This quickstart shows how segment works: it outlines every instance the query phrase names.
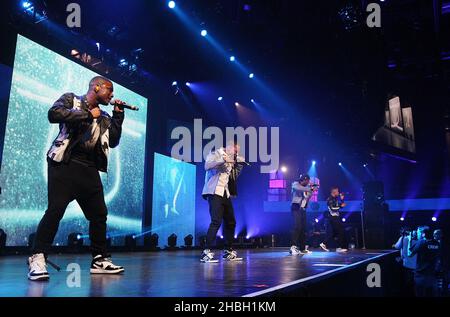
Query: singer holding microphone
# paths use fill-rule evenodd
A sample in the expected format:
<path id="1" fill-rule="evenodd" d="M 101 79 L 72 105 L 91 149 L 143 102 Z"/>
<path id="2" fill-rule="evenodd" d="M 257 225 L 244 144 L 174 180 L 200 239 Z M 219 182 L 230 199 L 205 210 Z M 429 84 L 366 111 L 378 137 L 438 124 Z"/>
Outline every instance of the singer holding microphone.
<path id="1" fill-rule="evenodd" d="M 50 123 L 59 124 L 59 133 L 47 153 L 48 171 L 48 207 L 38 226 L 32 251 L 33 255 L 28 260 L 29 269 L 28 278 L 32 280 L 48 280 L 47 263 L 54 265 L 47 260 L 48 253 L 58 229 L 61 220 L 69 203 L 76 199 L 89 223 L 89 236 L 91 243 L 92 260 L 90 270 L 90 274 L 118 274 L 124 272 L 124 268 L 113 264 L 110 257 L 107 253 L 107 239 L 106 232 L 107 210 L 104 198 L 103 186 L 100 178 L 99 171 L 106 172 L 107 168 L 109 149 L 118 146 L 120 139 L 124 117 L 123 102 L 116 99 L 112 117 L 100 109 L 98 105 L 108 105 L 113 97 L 113 83 L 103 76 L 96 76 L 90 80 L 88 92 L 82 96 L 77 96 L 72 93 L 65 93 L 55 102 L 48 112 L 48 119 Z"/>

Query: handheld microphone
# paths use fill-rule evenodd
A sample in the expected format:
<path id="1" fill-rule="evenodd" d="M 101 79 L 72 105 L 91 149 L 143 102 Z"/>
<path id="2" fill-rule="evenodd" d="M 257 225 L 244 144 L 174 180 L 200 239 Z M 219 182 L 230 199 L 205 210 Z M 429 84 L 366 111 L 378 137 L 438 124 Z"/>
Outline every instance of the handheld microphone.
<path id="1" fill-rule="evenodd" d="M 117 106 L 120 108 L 123 108 L 135 111 L 137 111 L 140 109 L 137 107 L 132 105 L 128 105 L 128 104 L 124 102 L 125 103 L 116 103 L 116 100 L 111 100 L 110 103 L 110 105 Z"/>

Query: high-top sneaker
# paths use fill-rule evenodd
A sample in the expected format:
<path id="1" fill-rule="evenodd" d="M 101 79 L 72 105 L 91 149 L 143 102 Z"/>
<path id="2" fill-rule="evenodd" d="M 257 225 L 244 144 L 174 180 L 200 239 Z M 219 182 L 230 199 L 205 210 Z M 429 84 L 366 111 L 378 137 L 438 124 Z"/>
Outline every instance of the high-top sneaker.
<path id="1" fill-rule="evenodd" d="M 238 257 L 237 254 L 238 253 L 234 250 L 224 250 L 223 259 L 230 261 L 242 261 L 243 259 L 242 257 Z"/>
<path id="2" fill-rule="evenodd" d="M 110 256 L 106 256 L 98 255 L 93 258 L 91 265 L 90 272 L 92 274 L 119 274 L 123 272 L 124 272 L 124 268 L 122 266 L 118 266 L 112 263 Z"/>
<path id="3" fill-rule="evenodd" d="M 201 256 L 200 261 L 204 263 L 215 263 L 220 262 L 216 259 L 214 259 L 214 254 L 210 249 L 206 249 L 202 252 Z"/>
<path id="4" fill-rule="evenodd" d="M 330 251 L 326 246 L 324 243 L 320 243 L 320 247 L 321 247 L 323 251 L 328 252 Z"/>
<path id="5" fill-rule="evenodd" d="M 302 255 L 302 254 L 298 248 L 298 247 L 294 245 L 292 246 L 291 247 L 289 253 L 292 255 Z"/>
<path id="6" fill-rule="evenodd" d="M 49 274 L 47 270 L 47 265 L 45 257 L 43 253 L 37 253 L 39 254 L 35 254 L 28 258 L 28 264 L 29 268 L 28 279 L 34 281 L 44 281 L 49 279 Z"/>

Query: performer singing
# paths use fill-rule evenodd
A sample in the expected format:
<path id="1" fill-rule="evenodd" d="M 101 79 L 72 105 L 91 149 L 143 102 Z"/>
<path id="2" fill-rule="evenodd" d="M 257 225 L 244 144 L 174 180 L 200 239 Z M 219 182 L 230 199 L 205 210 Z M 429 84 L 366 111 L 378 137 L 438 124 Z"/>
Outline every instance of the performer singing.
<path id="1" fill-rule="evenodd" d="M 33 255 L 28 260 L 29 268 L 28 279 L 33 280 L 47 280 L 49 276 L 47 269 L 47 255 L 67 206 L 73 200 L 77 201 L 89 223 L 89 236 L 91 243 L 92 258 L 90 274 L 117 274 L 123 272 L 125 268 L 113 264 L 107 252 L 106 224 L 107 218 L 107 208 L 105 203 L 102 183 L 98 171 L 106 172 L 109 149 L 117 146 L 120 140 L 124 115 L 123 110 L 120 106 L 115 106 L 112 117 L 105 112 L 100 110 L 99 105 L 108 105 L 113 96 L 113 83 L 100 75 L 90 79 L 88 92 L 82 96 L 77 96 L 72 93 L 65 93 L 55 102 L 48 112 L 48 119 L 50 123 L 59 123 L 59 133 L 47 153 L 48 171 L 48 207 L 38 226 L 32 251 Z M 121 100 L 116 100 L 116 104 L 122 104 Z"/>
<path id="2" fill-rule="evenodd" d="M 292 199 L 291 210 L 294 220 L 294 227 L 292 233 L 290 253 L 292 255 L 303 255 L 312 253 L 312 251 L 308 250 L 305 245 L 306 237 L 306 209 L 309 201 L 313 193 L 318 188 L 314 185 L 310 185 L 310 177 L 306 173 L 299 176 L 299 180 L 292 183 Z"/>
<path id="3" fill-rule="evenodd" d="M 214 258 L 214 254 L 211 250 L 215 242 L 217 233 L 223 221 L 224 223 L 224 235 L 225 241 L 223 259 L 231 261 L 238 261 L 243 259 L 238 257 L 236 251 L 232 249 L 232 245 L 236 224 L 233 206 L 231 198 L 237 196 L 237 191 L 236 180 L 242 169 L 244 160 L 239 154 L 240 146 L 235 142 L 229 142 L 226 147 L 213 151 L 207 156 L 205 164 L 206 175 L 204 187 L 202 193 L 203 198 L 208 201 L 211 220 L 206 239 L 206 248 L 201 255 L 200 261 L 206 263 L 214 263 L 219 261 Z"/>
<path id="4" fill-rule="evenodd" d="M 344 194 L 340 192 L 338 187 L 333 187 L 327 200 L 328 212 L 325 213 L 326 229 L 326 241 L 321 243 L 320 246 L 324 251 L 329 252 L 328 245 L 333 241 L 336 236 L 338 237 L 338 248 L 336 248 L 336 252 L 347 252 L 345 241 L 345 235 L 341 220 L 339 211 L 346 205 L 344 201 Z"/>

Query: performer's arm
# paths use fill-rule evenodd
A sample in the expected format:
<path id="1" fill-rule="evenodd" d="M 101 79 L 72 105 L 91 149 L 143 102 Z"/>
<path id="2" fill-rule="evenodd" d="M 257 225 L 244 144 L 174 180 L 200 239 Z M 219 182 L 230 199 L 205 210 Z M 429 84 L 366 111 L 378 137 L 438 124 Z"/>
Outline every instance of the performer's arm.
<path id="1" fill-rule="evenodd" d="M 340 210 L 340 205 L 336 205 L 334 200 L 329 198 L 327 200 L 327 204 L 330 211 L 336 212 Z"/>
<path id="2" fill-rule="evenodd" d="M 113 110 L 113 115 L 111 119 L 111 125 L 109 129 L 109 146 L 112 148 L 116 147 L 119 143 L 121 137 L 122 129 L 122 124 L 124 120 L 124 111 L 117 111 Z"/>
<path id="3" fill-rule="evenodd" d="M 412 256 L 416 254 L 420 251 L 425 247 L 426 247 L 426 241 L 424 240 L 414 240 L 414 242 L 411 236 L 409 237 L 408 246 L 408 256 Z"/>
<path id="4" fill-rule="evenodd" d="M 222 157 L 218 151 L 214 151 L 214 152 L 209 153 L 206 159 L 205 164 L 205 169 L 206 171 L 212 169 L 217 168 L 223 164 L 225 163 L 225 159 Z"/>
<path id="5" fill-rule="evenodd" d="M 312 189 L 309 187 L 303 186 L 299 184 L 301 183 L 295 182 L 292 185 L 292 189 L 296 191 L 311 193 L 312 193 Z"/>
<path id="6" fill-rule="evenodd" d="M 92 122 L 93 118 L 92 114 L 88 111 L 85 110 L 73 109 L 73 93 L 66 93 L 61 96 L 53 105 L 48 112 L 48 119 L 50 123 L 74 123 L 86 121 L 88 122 Z"/>

